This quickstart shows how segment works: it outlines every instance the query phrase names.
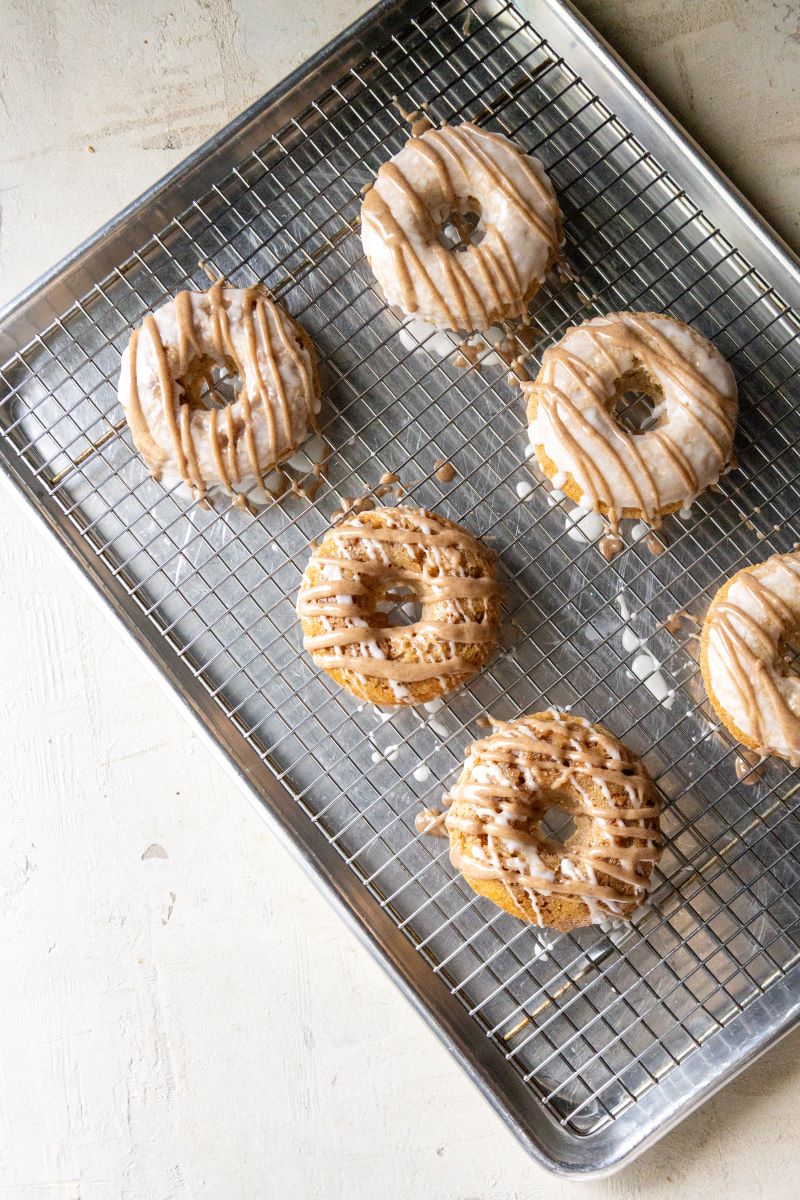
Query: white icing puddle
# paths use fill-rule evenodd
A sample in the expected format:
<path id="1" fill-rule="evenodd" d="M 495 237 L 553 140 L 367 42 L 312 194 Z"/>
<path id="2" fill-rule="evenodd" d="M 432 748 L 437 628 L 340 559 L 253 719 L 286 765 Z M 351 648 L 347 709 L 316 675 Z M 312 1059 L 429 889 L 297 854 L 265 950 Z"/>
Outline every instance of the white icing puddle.
<path id="1" fill-rule="evenodd" d="M 426 782 L 430 777 L 431 773 L 429 768 L 425 765 L 421 765 L 413 771 L 413 777 L 417 782 L 422 783 Z"/>
<path id="2" fill-rule="evenodd" d="M 632 614 L 623 595 L 619 595 L 615 599 L 624 623 L 621 636 L 622 645 L 626 653 L 633 656 L 630 665 L 631 675 L 643 683 L 657 702 L 670 710 L 675 698 L 676 690 L 671 686 L 663 669 L 663 665 L 647 647 L 647 639 L 640 637 L 630 625 Z"/>
<path id="3" fill-rule="evenodd" d="M 583 544 L 600 543 L 607 535 L 610 539 L 619 537 L 619 544 L 605 556 L 610 560 L 623 548 L 626 540 L 631 544 L 643 543 L 651 548 L 647 540 L 653 535 L 652 527 L 640 521 L 633 522 L 629 527 L 629 536 L 624 541 L 621 535 L 612 535 L 606 522 L 602 515 L 591 508 L 585 497 L 583 503 L 572 505 L 568 510 L 562 506 L 567 536 L 572 540 Z M 552 506 L 560 505 L 565 500 L 570 501 L 563 490 L 567 476 L 557 473 L 550 481 L 551 485 L 547 495 L 548 503 Z M 531 493 L 527 489 L 523 495 L 523 483 L 518 483 L 516 488 L 521 500 Z M 679 515 L 685 520 L 691 516 L 691 509 L 687 508 L 681 510 Z M 527 458 L 533 447 L 528 445 L 525 452 Z"/>
<path id="4" fill-rule="evenodd" d="M 516 493 L 520 500 L 526 500 L 535 491 L 535 485 L 527 480 L 520 480 L 516 485 Z"/>
<path id="5" fill-rule="evenodd" d="M 305 442 L 299 450 L 286 461 L 286 465 L 298 472 L 306 473 L 325 461 L 327 446 L 323 438 L 319 434 L 314 434 Z"/>
<path id="6" fill-rule="evenodd" d="M 423 349 L 434 358 L 444 359 L 452 353 L 456 345 L 446 332 L 437 329 L 433 326 L 412 316 L 408 316 L 403 319 L 403 323 L 398 335 L 403 346 L 410 350 L 416 350 Z"/>
<path id="7" fill-rule="evenodd" d="M 441 739 L 446 739 L 449 734 L 447 726 L 440 721 L 436 719 L 434 714 L 438 713 L 445 707 L 444 702 L 440 697 L 438 697 L 430 701 L 424 703 L 421 707 L 426 713 L 430 714 L 426 720 L 419 712 L 420 719 L 425 722 L 430 729 Z"/>
<path id="8" fill-rule="evenodd" d="M 572 540 L 585 545 L 601 541 L 608 531 L 606 522 L 601 514 L 593 510 L 589 504 L 574 504 L 566 495 L 562 489 L 567 480 L 567 475 L 558 473 L 549 480 L 551 485 L 547 495 L 548 503 L 554 507 L 567 499 L 570 508 L 562 507 L 567 536 Z M 521 484 L 517 484 L 517 493 L 522 498 L 520 490 Z"/>
<path id="9" fill-rule="evenodd" d="M 399 756 L 400 747 L 399 743 L 391 743 L 382 750 L 377 748 L 371 755 L 372 763 L 377 763 L 383 759 L 389 762 L 395 762 Z"/>
<path id="10" fill-rule="evenodd" d="M 632 653 L 640 648 L 642 644 L 641 639 L 627 626 L 623 629 L 622 636 L 622 643 L 624 648 L 628 653 Z"/>
<path id="11" fill-rule="evenodd" d="M 573 540 L 584 543 L 589 543 L 599 540 L 605 532 L 605 522 L 600 514 L 577 505 L 569 512 L 565 514 L 567 535 Z"/>
<path id="12" fill-rule="evenodd" d="M 391 720 L 398 710 L 380 710 L 375 713 L 380 723 L 376 728 L 369 731 L 367 735 L 374 748 L 371 757 L 372 762 L 376 764 L 382 760 L 393 762 L 397 759 L 402 748 L 400 743 L 389 743 L 384 747 L 378 746 L 377 737 L 383 727 Z"/>
<path id="13" fill-rule="evenodd" d="M 660 668 L 661 664 L 649 651 L 643 651 L 634 658 L 631 665 L 633 673 L 648 689 L 657 701 L 670 708 L 674 695 L 674 689 L 670 689 L 666 679 Z"/>

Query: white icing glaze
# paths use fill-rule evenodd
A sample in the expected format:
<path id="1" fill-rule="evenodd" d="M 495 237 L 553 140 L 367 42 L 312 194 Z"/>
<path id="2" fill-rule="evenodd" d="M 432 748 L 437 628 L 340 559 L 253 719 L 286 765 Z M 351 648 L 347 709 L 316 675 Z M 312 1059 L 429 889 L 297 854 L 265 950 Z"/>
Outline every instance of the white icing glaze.
<path id="1" fill-rule="evenodd" d="M 800 553 L 774 556 L 739 573 L 713 602 L 706 617 L 702 637 L 702 652 L 709 690 L 716 707 L 726 724 L 733 723 L 733 731 L 762 753 L 779 755 L 794 766 L 800 766 L 800 677 L 787 673 L 781 661 L 782 644 L 800 627 Z"/>
<path id="2" fill-rule="evenodd" d="M 261 288 L 235 289 L 217 283 L 206 292 L 182 292 L 144 319 L 142 328 L 135 330 L 122 358 L 119 397 L 135 443 L 151 473 L 169 484 L 184 482 L 197 498 L 214 489 L 237 495 L 253 490 L 262 493 L 270 469 L 294 453 L 315 421 L 319 398 L 310 343 L 292 317 L 272 301 Z M 198 398 L 201 380 L 215 366 L 238 374 L 241 386 L 235 401 L 220 408 L 206 408 Z"/>
<path id="3" fill-rule="evenodd" d="M 391 160 L 382 166 L 361 207 L 361 235 L 365 253 L 388 302 L 439 328 L 471 331 L 487 328 L 493 321 L 524 313 L 557 253 L 561 240 L 561 219 L 553 189 L 539 160 L 522 153 L 509 139 L 467 123 L 428 130 L 410 140 Z M 446 249 L 438 235 L 449 216 L 474 210 L 476 200 L 480 210 L 484 239 L 459 251 Z"/>
<path id="4" fill-rule="evenodd" d="M 652 523 L 676 505 L 684 506 L 717 480 L 730 461 L 737 413 L 737 388 L 731 368 L 711 343 L 677 320 L 658 314 L 629 312 L 597 318 L 569 329 L 560 342 L 546 350 L 537 380 L 522 386 L 528 397 L 529 435 L 543 466 L 555 463 L 558 488 L 570 477 L 583 495 L 583 503 L 605 513 L 615 527 L 623 515 L 640 515 Z M 641 433 L 630 434 L 613 415 L 616 399 L 637 372 L 643 373 L 656 395 L 658 424 Z M 643 386 L 641 377 L 629 385 L 636 391 Z"/>
<path id="5" fill-rule="evenodd" d="M 627 626 L 622 630 L 622 643 L 625 650 L 629 653 L 639 650 L 642 645 L 642 639 L 637 635 Z"/>
<path id="6" fill-rule="evenodd" d="M 603 520 L 599 515 L 583 505 L 578 505 L 565 513 L 567 534 L 570 539 L 584 543 L 597 541 L 603 535 L 605 528 Z"/>
<path id="7" fill-rule="evenodd" d="M 399 339 L 406 348 L 412 350 L 424 349 L 431 357 L 442 360 L 446 359 L 453 353 L 455 344 L 447 333 L 442 332 L 432 325 L 409 315 L 405 317 L 398 334 Z"/>
<path id="8" fill-rule="evenodd" d="M 634 676 L 644 684 L 658 702 L 664 704 L 667 708 L 671 707 L 674 691 L 670 689 L 669 685 L 661 669 L 661 662 L 648 650 L 644 650 L 636 654 L 631 663 L 631 670 Z"/>

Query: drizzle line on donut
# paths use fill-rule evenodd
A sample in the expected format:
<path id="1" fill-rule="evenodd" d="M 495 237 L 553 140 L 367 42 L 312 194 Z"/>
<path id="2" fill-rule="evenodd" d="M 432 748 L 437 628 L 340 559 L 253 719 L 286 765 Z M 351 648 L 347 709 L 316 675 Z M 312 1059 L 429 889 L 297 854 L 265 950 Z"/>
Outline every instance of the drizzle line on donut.
<path id="1" fill-rule="evenodd" d="M 527 717 L 508 723 L 490 718 L 495 733 L 472 744 L 462 776 L 450 792 L 449 803 L 465 802 L 470 814 L 451 810 L 446 817 L 447 830 L 482 839 L 461 849 L 451 843 L 451 862 L 466 878 L 500 881 L 515 906 L 521 908 L 514 889 L 523 889 L 538 916 L 537 894 L 577 898 L 586 904 L 593 922 L 634 909 L 645 898 L 651 865 L 660 857 L 660 834 L 654 826 L 660 811 L 654 787 L 641 762 L 628 754 L 615 738 L 583 719 L 551 712 L 542 717 Z M 539 854 L 547 840 L 528 832 L 524 826 L 538 812 L 542 815 L 554 802 L 565 812 L 590 819 L 603 835 L 592 844 L 550 845 L 560 858 L 558 875 L 544 863 Z M 598 872 L 634 890 L 632 895 L 622 894 L 610 885 L 596 882 Z M 589 784 L 600 789 L 607 803 L 598 803 L 587 793 Z M 613 791 L 624 793 L 625 802 L 616 801 Z M 573 801 L 564 797 L 567 790 L 578 795 Z"/>

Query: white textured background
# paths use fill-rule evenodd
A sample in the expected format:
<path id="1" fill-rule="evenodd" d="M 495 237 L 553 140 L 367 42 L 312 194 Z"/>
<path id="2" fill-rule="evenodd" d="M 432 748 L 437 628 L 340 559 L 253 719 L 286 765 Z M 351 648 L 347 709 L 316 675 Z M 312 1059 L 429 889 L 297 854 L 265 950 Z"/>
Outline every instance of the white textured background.
<path id="1" fill-rule="evenodd" d="M 800 1035 L 789 1039 L 618 1178 L 582 1185 L 557 1182 L 534 1166 L 270 834 L 13 503 L 0 493 L 0 646 L 2 650 L 0 799 L 0 1199 L 17 1200 L 253 1200 L 290 1194 L 313 1200 L 383 1196 L 435 1200 L 693 1197 L 788 1200 L 797 1196 Z M 367 7 L 363 0 L 93 0 L 0 0 L 0 301 L 7 299 Z M 800 4 L 757 0 L 584 0 L 583 7 L 789 240 L 798 241 Z"/>

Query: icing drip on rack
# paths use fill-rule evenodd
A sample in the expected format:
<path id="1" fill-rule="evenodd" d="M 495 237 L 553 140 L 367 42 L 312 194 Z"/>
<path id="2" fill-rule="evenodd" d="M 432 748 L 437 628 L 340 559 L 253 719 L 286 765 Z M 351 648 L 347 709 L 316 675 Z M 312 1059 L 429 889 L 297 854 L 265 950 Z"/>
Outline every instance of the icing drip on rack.
<path id="1" fill-rule="evenodd" d="M 491 719 L 495 732 L 471 745 L 465 767 L 449 798 L 451 806 L 445 822 L 451 841 L 451 862 L 468 878 L 500 881 L 513 904 L 524 913 L 521 901 L 523 895 L 541 925 L 540 904 L 543 897 L 565 897 L 583 901 L 593 923 L 629 914 L 645 899 L 652 865 L 660 858 L 659 806 L 655 789 L 643 767 L 612 735 L 571 714 L 549 712 L 508 723 Z M 575 818 L 576 830 L 562 845 L 547 836 L 536 823 L 554 806 Z"/>

